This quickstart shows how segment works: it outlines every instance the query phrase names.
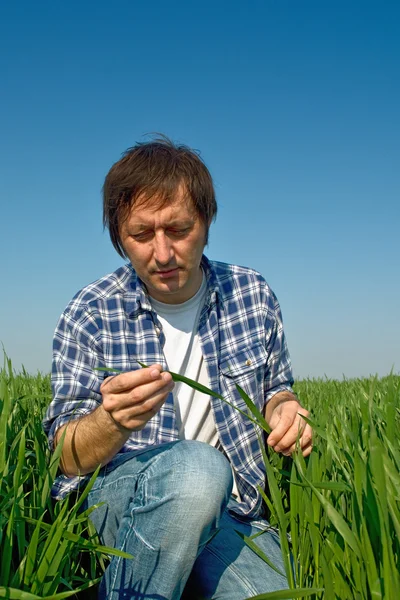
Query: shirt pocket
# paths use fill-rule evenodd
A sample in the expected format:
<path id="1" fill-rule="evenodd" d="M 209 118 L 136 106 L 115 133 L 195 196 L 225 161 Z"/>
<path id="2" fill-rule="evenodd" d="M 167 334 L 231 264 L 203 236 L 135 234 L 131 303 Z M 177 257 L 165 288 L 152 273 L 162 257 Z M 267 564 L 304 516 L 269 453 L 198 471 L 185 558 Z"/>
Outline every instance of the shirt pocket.
<path id="1" fill-rule="evenodd" d="M 230 396 L 234 396 L 236 403 L 244 404 L 236 388 L 236 384 L 240 385 L 252 400 L 259 408 L 264 406 L 264 382 L 268 359 L 268 354 L 265 348 L 262 344 L 256 344 L 239 350 L 222 360 L 219 367 L 222 374 L 221 380 L 222 386 L 222 394 L 226 390 Z"/>

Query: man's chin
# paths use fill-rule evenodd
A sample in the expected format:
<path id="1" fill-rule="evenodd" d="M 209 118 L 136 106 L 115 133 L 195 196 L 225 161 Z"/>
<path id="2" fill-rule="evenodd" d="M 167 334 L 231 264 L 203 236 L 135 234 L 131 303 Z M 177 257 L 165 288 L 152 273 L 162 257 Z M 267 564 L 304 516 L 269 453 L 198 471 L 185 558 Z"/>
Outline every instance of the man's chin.
<path id="1" fill-rule="evenodd" d="M 167 296 L 174 293 L 178 292 L 182 287 L 178 281 L 166 280 L 167 281 L 150 282 L 146 284 L 146 286 L 150 294 L 151 295 L 164 294 Z"/>

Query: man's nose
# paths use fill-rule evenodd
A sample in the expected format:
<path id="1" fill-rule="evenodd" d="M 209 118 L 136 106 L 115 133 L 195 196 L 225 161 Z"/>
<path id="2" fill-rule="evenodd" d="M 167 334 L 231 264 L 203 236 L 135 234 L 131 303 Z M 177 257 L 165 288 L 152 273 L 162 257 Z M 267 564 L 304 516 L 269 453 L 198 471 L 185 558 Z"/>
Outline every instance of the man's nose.
<path id="1" fill-rule="evenodd" d="M 165 234 L 164 232 L 157 232 L 154 238 L 154 257 L 156 261 L 160 264 L 167 265 L 173 257 L 173 249 L 171 241 Z"/>

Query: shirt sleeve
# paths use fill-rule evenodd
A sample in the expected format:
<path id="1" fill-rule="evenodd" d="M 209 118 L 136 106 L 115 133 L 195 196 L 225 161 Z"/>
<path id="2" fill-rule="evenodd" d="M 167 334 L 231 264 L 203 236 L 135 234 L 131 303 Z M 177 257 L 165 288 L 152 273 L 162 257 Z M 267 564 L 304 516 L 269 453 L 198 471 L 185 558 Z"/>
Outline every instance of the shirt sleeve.
<path id="1" fill-rule="evenodd" d="M 267 317 L 266 330 L 266 348 L 268 356 L 268 360 L 265 375 L 265 404 L 278 392 L 287 391 L 293 393 L 292 386 L 294 382 L 290 357 L 285 337 L 280 306 L 276 297 L 270 289 L 269 292 L 269 309 Z"/>
<path id="2" fill-rule="evenodd" d="M 95 368 L 103 364 L 102 358 L 103 354 L 98 343 L 98 330 L 95 319 L 88 310 L 84 309 L 75 314 L 67 309 L 61 317 L 57 325 L 53 340 L 52 383 L 52 391 L 53 399 L 49 406 L 43 421 L 43 427 L 48 436 L 50 450 L 54 450 L 54 438 L 58 429 L 68 422 L 91 412 L 99 406 L 101 402 L 100 386 L 104 378 Z"/>

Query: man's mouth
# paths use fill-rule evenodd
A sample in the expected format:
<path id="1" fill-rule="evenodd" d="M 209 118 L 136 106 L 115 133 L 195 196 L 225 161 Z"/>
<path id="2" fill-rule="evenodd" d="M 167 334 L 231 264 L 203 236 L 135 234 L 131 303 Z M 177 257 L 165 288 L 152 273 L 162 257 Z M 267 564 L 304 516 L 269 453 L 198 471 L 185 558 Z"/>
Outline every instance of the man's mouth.
<path id="1" fill-rule="evenodd" d="M 162 278 L 165 278 L 172 277 L 178 274 L 179 270 L 179 267 L 172 267 L 174 268 L 159 270 L 155 271 L 155 274 Z"/>

